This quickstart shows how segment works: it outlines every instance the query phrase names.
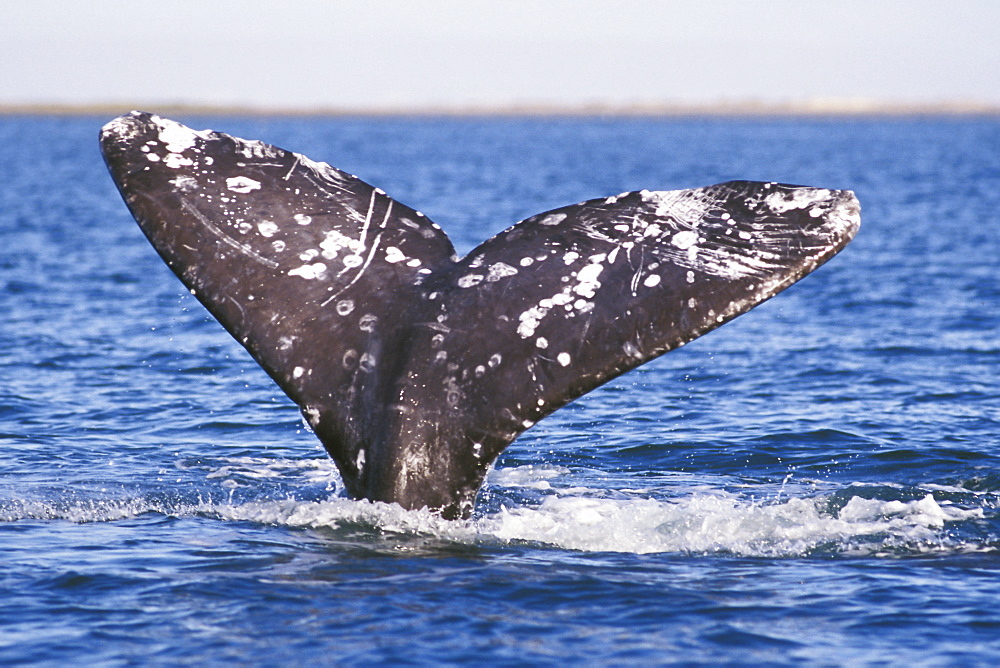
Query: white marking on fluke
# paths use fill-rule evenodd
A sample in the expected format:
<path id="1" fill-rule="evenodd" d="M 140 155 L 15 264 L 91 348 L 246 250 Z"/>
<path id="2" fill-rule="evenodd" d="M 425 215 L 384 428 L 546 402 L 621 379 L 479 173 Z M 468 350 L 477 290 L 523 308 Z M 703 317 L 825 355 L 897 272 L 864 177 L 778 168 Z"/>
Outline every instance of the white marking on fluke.
<path id="1" fill-rule="evenodd" d="M 199 136 L 204 136 L 203 134 L 196 132 L 181 124 L 167 119 L 157 118 L 160 126 L 158 138 L 164 145 L 167 151 L 174 153 L 181 153 L 195 146 Z"/>
<path id="2" fill-rule="evenodd" d="M 239 193 L 244 194 L 260 189 L 261 185 L 258 181 L 249 178 L 245 176 L 227 177 L 226 182 L 228 190 Z"/>
<path id="3" fill-rule="evenodd" d="M 288 271 L 288 276 L 299 276 L 308 280 L 316 279 L 325 272 L 327 268 L 324 263 L 316 263 L 312 264 L 306 264 Z"/>
<path id="4" fill-rule="evenodd" d="M 831 191 L 823 189 L 800 189 L 790 192 L 776 192 L 767 196 L 764 201 L 777 214 L 785 213 L 791 210 L 808 208 L 829 200 L 831 196 Z"/>
<path id="5" fill-rule="evenodd" d="M 400 251 L 400 249 L 394 246 L 390 246 L 385 249 L 385 259 L 387 263 L 394 264 L 406 260 L 406 256 Z"/>
<path id="6" fill-rule="evenodd" d="M 279 230 L 279 226 L 272 221 L 264 220 L 259 222 L 257 226 L 261 235 L 268 238 L 274 236 Z"/>
<path id="7" fill-rule="evenodd" d="M 672 239 L 673 245 L 683 250 L 686 250 L 696 244 L 698 240 L 698 236 L 696 232 L 689 230 L 685 230 L 675 234 Z"/>

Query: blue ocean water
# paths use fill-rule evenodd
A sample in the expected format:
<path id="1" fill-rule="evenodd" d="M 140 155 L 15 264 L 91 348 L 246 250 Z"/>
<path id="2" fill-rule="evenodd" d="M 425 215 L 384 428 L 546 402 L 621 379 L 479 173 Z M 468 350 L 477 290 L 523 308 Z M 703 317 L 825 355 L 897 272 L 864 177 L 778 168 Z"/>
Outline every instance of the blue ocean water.
<path id="1" fill-rule="evenodd" d="M 346 499 L 336 471 L 294 407 L 175 279 L 134 225 L 99 158 L 96 132 L 108 118 L 0 116 L 0 551 L 0 664 L 98 665 L 207 663 L 368 665 L 372 663 L 641 664 L 998 664 L 1000 658 L 1000 120 L 968 118 L 856 119 L 178 118 L 181 122 L 275 143 L 353 172 L 442 224 L 462 253 L 522 217 L 584 199 L 631 190 L 693 187 L 738 178 L 853 189 L 864 207 L 862 230 L 844 252 L 801 283 L 726 326 L 589 394 L 528 430 L 498 461 L 470 521 L 446 522 L 430 514 Z"/>

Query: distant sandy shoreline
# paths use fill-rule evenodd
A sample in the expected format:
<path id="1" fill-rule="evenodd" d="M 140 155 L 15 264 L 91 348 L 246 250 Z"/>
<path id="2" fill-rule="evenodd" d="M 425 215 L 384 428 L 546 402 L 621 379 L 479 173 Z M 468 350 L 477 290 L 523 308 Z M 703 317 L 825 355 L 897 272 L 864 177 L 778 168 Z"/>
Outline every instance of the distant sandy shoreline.
<path id="1" fill-rule="evenodd" d="M 832 100 L 782 104 L 760 103 L 669 104 L 631 105 L 575 105 L 446 106 L 363 108 L 294 108 L 251 106 L 224 106 L 138 102 L 79 105 L 39 104 L 0 104 L 0 115 L 43 115 L 66 116 L 89 115 L 115 116 L 133 109 L 141 109 L 165 115 L 332 117 L 405 117 L 409 116 L 480 117 L 808 117 L 1000 116 L 1000 105 L 972 103 L 901 104 Z"/>

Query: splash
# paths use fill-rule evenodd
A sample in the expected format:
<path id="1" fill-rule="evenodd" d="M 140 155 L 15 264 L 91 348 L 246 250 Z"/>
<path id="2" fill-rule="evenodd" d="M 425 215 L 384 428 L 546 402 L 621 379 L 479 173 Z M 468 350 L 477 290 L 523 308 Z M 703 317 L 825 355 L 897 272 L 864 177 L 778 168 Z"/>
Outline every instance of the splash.
<path id="1" fill-rule="evenodd" d="M 951 537 L 949 527 L 984 517 L 983 508 L 961 508 L 928 493 L 912 500 L 870 498 L 864 487 L 841 489 L 833 494 L 773 501 L 752 500 L 726 491 L 698 487 L 662 499 L 641 490 L 617 491 L 574 485 L 570 470 L 559 467 L 519 466 L 492 472 L 488 480 L 493 501 L 469 521 L 447 521 L 428 511 L 406 511 L 397 505 L 346 499 L 328 460 L 286 460 L 242 457 L 230 459 L 203 474 L 224 493 L 188 501 L 133 498 L 0 501 L 0 521 L 30 518 L 93 522 L 117 521 L 152 512 L 178 517 L 196 516 L 292 528 L 335 529 L 346 526 L 362 527 L 372 538 L 417 536 L 447 543 L 498 547 L 514 544 L 593 552 L 711 554 L 768 557 L 788 557 L 821 554 L 874 555 L 976 550 L 979 546 Z M 268 478 L 318 488 L 318 499 L 259 497 L 234 501 L 233 490 L 251 488 Z"/>
<path id="2" fill-rule="evenodd" d="M 656 499 L 603 499 L 582 495 L 550 496 L 537 508 L 517 508 L 479 521 L 481 532 L 504 540 L 537 542 L 574 550 L 627 552 L 641 554 L 661 552 L 688 553 L 724 553 L 748 556 L 799 556 L 821 551 L 858 552 L 937 545 L 945 540 L 940 530 L 949 522 L 981 517 L 981 509 L 966 510 L 939 505 L 930 494 L 920 500 L 908 502 L 871 500 L 854 497 L 838 515 L 826 514 L 818 500 L 793 498 L 773 505 L 748 502 L 725 493 L 697 493 L 668 501 Z"/>

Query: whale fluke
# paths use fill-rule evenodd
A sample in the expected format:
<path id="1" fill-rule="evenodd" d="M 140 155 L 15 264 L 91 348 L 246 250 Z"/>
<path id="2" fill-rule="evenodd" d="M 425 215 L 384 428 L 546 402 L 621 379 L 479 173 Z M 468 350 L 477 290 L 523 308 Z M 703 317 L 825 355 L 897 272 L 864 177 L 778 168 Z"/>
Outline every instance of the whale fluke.
<path id="1" fill-rule="evenodd" d="M 525 219 L 460 258 L 438 225 L 354 176 L 277 147 L 209 131 L 196 131 L 153 114 L 134 112 L 109 122 L 102 130 L 101 149 L 115 183 L 146 236 L 173 271 L 299 407 L 337 465 L 351 496 L 433 509 L 448 518 L 467 517 L 489 466 L 512 440 L 547 414 L 620 374 L 708 332 L 789 286 L 840 251 L 859 229 L 859 205 L 852 192 L 740 181 L 689 190 L 631 192 L 563 207 Z"/>

